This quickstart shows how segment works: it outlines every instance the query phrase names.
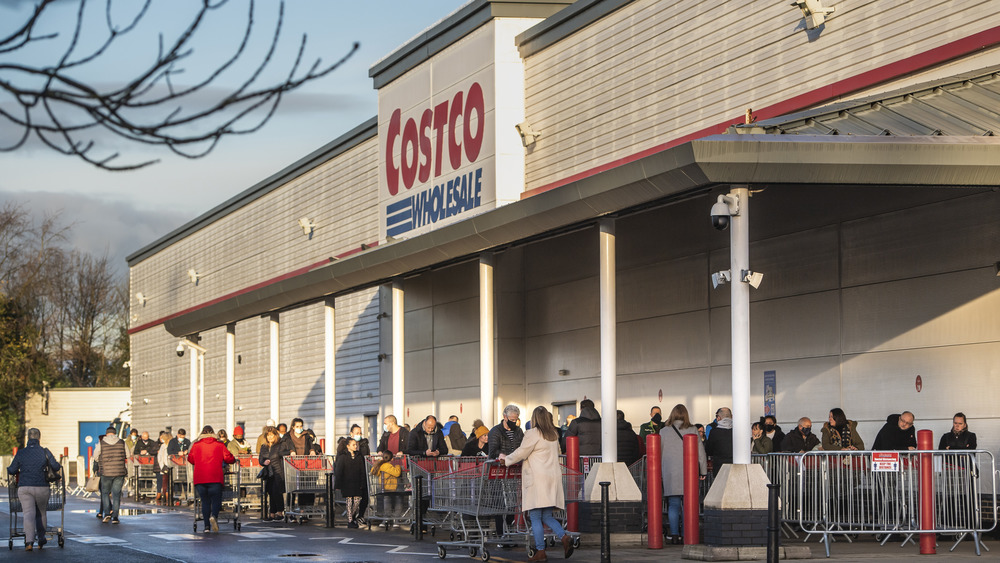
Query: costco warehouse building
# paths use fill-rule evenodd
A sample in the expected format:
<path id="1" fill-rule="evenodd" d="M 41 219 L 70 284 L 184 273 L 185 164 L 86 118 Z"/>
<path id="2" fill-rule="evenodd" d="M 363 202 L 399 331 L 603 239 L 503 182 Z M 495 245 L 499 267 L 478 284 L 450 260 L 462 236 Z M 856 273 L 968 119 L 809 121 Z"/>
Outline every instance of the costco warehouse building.
<path id="1" fill-rule="evenodd" d="M 968 1 L 825 1 L 837 9 L 821 23 L 785 2 L 621 0 L 474 0 L 370 67 L 379 98 L 378 116 L 130 256 L 133 423 L 142 430 L 245 424 L 253 436 L 266 420 L 300 418 L 328 441 L 358 422 L 374 438 L 386 413 L 413 425 L 429 413 L 493 422 L 505 404 L 554 407 L 562 420 L 590 397 L 603 415 L 619 407 L 636 426 L 647 419 L 650 405 L 685 403 L 702 423 L 731 401 L 730 292 L 712 287 L 711 274 L 729 268 L 730 233 L 712 229 L 708 211 L 735 186 L 749 188 L 750 267 L 765 278 L 750 294 L 750 395 L 754 419 L 770 404 L 787 432 L 802 415 L 823 421 L 832 407 L 843 407 L 869 445 L 888 413 L 912 410 L 919 427 L 945 433 L 956 410 L 965 412 L 982 448 L 1000 447 L 1000 81 L 1000 4 Z"/>

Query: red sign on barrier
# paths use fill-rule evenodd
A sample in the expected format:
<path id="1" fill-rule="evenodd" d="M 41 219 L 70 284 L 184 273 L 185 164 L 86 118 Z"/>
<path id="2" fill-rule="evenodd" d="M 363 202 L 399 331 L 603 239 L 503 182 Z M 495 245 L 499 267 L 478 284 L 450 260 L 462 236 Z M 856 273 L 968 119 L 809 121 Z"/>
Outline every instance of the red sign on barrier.
<path id="1" fill-rule="evenodd" d="M 871 462 L 873 472 L 898 472 L 900 469 L 900 460 L 898 452 L 872 452 Z"/>

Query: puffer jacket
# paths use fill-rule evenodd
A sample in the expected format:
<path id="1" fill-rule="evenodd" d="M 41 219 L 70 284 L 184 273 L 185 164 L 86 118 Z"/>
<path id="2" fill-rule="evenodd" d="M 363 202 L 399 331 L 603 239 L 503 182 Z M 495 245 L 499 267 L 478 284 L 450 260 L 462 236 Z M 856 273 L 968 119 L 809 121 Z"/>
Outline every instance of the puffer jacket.
<path id="1" fill-rule="evenodd" d="M 631 465 L 637 461 L 641 456 L 638 438 L 631 425 L 627 420 L 617 420 L 617 437 L 618 461 Z"/>
<path id="2" fill-rule="evenodd" d="M 124 441 L 114 435 L 106 435 L 101 437 L 93 454 L 93 458 L 98 466 L 98 474 L 102 477 L 123 477 L 127 475 L 127 470 L 126 465 L 128 453 Z"/>
<path id="3" fill-rule="evenodd" d="M 592 407 L 586 407 L 581 410 L 580 415 L 570 423 L 564 437 L 575 436 L 579 437 L 579 454 L 582 455 L 592 456 L 601 455 L 601 438 L 602 434 L 601 429 L 601 419 L 597 410 Z"/>
<path id="4" fill-rule="evenodd" d="M 225 464 L 236 462 L 235 457 L 221 441 L 213 434 L 202 434 L 192 446 L 186 459 L 193 465 L 193 484 L 216 483 L 224 483 L 224 476 Z"/>
<path id="5" fill-rule="evenodd" d="M 28 487 L 48 487 L 49 483 L 45 481 L 44 466 L 47 462 L 53 470 L 60 471 L 60 465 L 48 449 L 40 446 L 39 439 L 29 439 L 25 447 L 18 450 L 11 464 L 7 469 L 8 474 L 18 474 L 18 485 Z"/>

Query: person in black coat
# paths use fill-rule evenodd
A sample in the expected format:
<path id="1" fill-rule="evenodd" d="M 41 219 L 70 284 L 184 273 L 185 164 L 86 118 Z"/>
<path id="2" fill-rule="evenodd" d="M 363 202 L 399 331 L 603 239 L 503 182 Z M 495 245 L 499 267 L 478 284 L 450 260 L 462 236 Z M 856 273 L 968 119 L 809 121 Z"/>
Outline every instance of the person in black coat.
<path id="1" fill-rule="evenodd" d="M 368 495 L 367 478 L 364 456 L 359 453 L 357 440 L 350 439 L 343 442 L 338 446 L 334 469 L 334 481 L 336 489 L 340 490 L 346 501 L 348 522 L 348 528 L 359 528 L 357 518 L 362 498 Z"/>
<path id="2" fill-rule="evenodd" d="M 477 427 L 472 436 L 467 442 L 461 453 L 462 457 L 484 456 L 488 456 L 488 441 L 489 433 L 485 426 Z"/>
<path id="3" fill-rule="evenodd" d="M 953 420 L 953 427 L 951 431 L 942 435 L 940 439 L 938 449 L 941 450 L 973 450 L 977 449 L 977 441 L 976 434 L 968 431 L 966 416 L 960 412 L 954 415 Z"/>
<path id="4" fill-rule="evenodd" d="M 641 456 L 639 449 L 639 440 L 630 423 L 626 421 L 623 411 L 617 410 L 617 427 L 616 431 L 617 439 L 617 461 L 622 462 L 629 466 L 636 462 Z"/>
<path id="5" fill-rule="evenodd" d="M 407 446 L 404 452 L 408 455 L 434 457 L 448 455 L 448 450 L 442 430 L 437 429 L 437 419 L 432 415 L 430 415 L 421 422 L 420 426 L 409 434 Z"/>
<path id="6" fill-rule="evenodd" d="M 516 423 L 520 413 L 519 408 L 514 405 L 507 405 L 503 412 L 503 418 L 500 423 L 489 430 L 488 437 L 488 457 L 491 459 L 497 459 L 500 454 L 508 455 L 518 448 L 521 444 L 524 434 L 522 429 Z"/>
<path id="7" fill-rule="evenodd" d="M 772 442 L 772 452 L 778 452 L 783 451 L 782 449 L 781 443 L 785 436 L 785 434 L 781 428 L 781 427 L 776 424 L 776 420 L 774 416 L 768 415 L 761 418 L 760 422 L 764 433 Z"/>
<path id="8" fill-rule="evenodd" d="M 266 442 L 261 448 L 258 459 L 265 477 L 264 482 L 264 488 L 269 500 L 269 518 L 283 518 L 284 504 L 284 495 L 285 489 L 284 484 L 283 457 L 290 454 L 285 445 L 279 438 L 276 429 L 270 428 L 264 437 Z"/>
<path id="9" fill-rule="evenodd" d="M 732 411 L 728 408 L 723 408 L 719 409 L 719 416 L 716 428 L 712 430 L 707 439 L 705 445 L 706 453 L 712 458 L 712 466 L 713 476 L 717 476 L 719 472 L 724 464 L 731 464 L 733 461 L 733 427 Z"/>
<path id="10" fill-rule="evenodd" d="M 589 456 L 601 455 L 601 439 L 602 433 L 600 415 L 596 409 L 592 400 L 584 399 L 580 404 L 581 410 L 579 416 L 570 423 L 564 435 L 564 439 L 571 436 L 577 436 L 579 440 L 579 454 Z"/>
<path id="11" fill-rule="evenodd" d="M 815 448 L 820 445 L 819 437 L 812 433 L 812 421 L 807 417 L 799 418 L 798 426 L 784 437 L 781 443 L 782 451 L 793 453 L 801 453 L 811 451 Z"/>
<path id="12" fill-rule="evenodd" d="M 388 451 L 396 457 L 402 457 L 408 443 L 409 431 L 407 428 L 399 426 L 395 415 L 388 415 L 384 418 L 383 433 L 380 438 L 377 448 L 378 452 Z M 394 442 L 396 447 L 391 447 Z"/>
<path id="13" fill-rule="evenodd" d="M 915 450 L 917 446 L 914 427 L 914 414 L 908 411 L 902 413 L 889 415 L 885 424 L 879 432 L 872 447 L 873 450 Z"/>

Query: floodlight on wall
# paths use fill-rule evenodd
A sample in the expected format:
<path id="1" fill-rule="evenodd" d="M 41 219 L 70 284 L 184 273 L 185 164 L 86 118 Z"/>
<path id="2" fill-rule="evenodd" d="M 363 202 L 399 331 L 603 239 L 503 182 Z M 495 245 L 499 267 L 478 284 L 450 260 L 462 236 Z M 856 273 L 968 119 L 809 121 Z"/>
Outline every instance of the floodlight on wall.
<path id="1" fill-rule="evenodd" d="M 125 369 L 130 369 L 132 364 L 131 363 L 130 359 L 129 361 L 124 362 L 122 366 Z"/>
<path id="2" fill-rule="evenodd" d="M 144 306 L 146 304 L 147 298 L 142 292 L 137 292 L 135 295 L 136 299 L 140 306 Z"/>
<path id="3" fill-rule="evenodd" d="M 148 404 L 149 403 L 149 399 L 148 398 L 144 398 L 143 401 L 144 404 Z"/>
<path id="4" fill-rule="evenodd" d="M 811 30 L 822 26 L 825 22 L 826 15 L 834 12 L 836 8 L 823 6 L 823 0 L 794 0 L 791 5 L 800 9 L 805 20 L 807 29 Z"/>
<path id="5" fill-rule="evenodd" d="M 379 362 L 381 362 L 387 359 L 388 357 L 389 356 L 385 353 L 380 353 L 379 355 L 378 353 L 377 360 Z"/>
<path id="6" fill-rule="evenodd" d="M 197 285 L 197 284 L 199 280 L 199 275 L 197 271 L 192 268 L 187 271 L 187 274 L 189 278 L 192 283 Z"/>
<path id="7" fill-rule="evenodd" d="M 528 147 L 535 144 L 537 138 L 541 136 L 540 132 L 534 130 L 529 123 L 525 121 L 514 126 L 521 137 L 523 146 Z"/>
<path id="8" fill-rule="evenodd" d="M 302 228 L 305 235 L 309 237 L 312 233 L 316 225 L 311 219 L 305 217 L 298 219 L 298 225 Z"/>
<path id="9" fill-rule="evenodd" d="M 711 275 L 712 285 L 713 283 L 713 288 L 717 288 L 721 285 L 723 285 L 731 280 L 731 274 L 730 270 L 722 270 Z"/>
<path id="10" fill-rule="evenodd" d="M 748 284 L 755 289 L 757 289 L 761 283 L 764 276 L 762 273 L 749 270 L 743 270 L 741 273 L 741 281 Z"/>

